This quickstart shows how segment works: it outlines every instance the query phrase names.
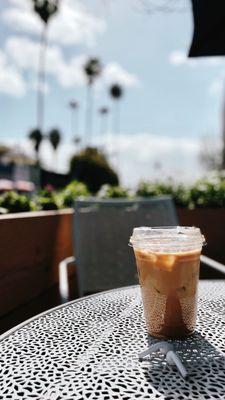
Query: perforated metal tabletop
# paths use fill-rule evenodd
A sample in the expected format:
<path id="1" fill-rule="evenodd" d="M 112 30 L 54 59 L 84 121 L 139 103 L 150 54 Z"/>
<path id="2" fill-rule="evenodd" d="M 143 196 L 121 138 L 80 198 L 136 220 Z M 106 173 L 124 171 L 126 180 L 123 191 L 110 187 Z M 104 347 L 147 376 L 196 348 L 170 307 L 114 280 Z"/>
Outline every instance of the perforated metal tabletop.
<path id="1" fill-rule="evenodd" d="M 2 335 L 0 343 L 0 399 L 23 399 L 53 400 L 114 399 L 162 399 L 166 400 L 201 399 L 225 399 L 225 281 L 201 281 L 199 291 L 199 310 L 196 334 L 184 341 L 175 341 L 175 347 L 187 368 L 190 376 L 185 382 L 171 367 L 166 365 L 163 356 L 151 356 L 151 359 L 142 363 L 138 361 L 138 353 L 146 348 L 148 341 L 144 320 L 139 288 L 135 286 L 102 293 L 71 302 L 42 314 Z"/>

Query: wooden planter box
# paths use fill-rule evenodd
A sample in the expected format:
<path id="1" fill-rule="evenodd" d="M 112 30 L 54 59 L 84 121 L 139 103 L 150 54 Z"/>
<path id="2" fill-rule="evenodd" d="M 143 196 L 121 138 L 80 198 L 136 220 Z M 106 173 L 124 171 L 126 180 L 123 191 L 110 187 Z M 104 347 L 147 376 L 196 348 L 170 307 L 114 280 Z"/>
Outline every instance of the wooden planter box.
<path id="1" fill-rule="evenodd" d="M 70 209 L 59 211 L 47 211 L 12 214 L 4 216 L 0 216 L 0 292 L 1 296 L 0 309 L 0 316 L 1 316 L 21 305 L 27 303 L 31 300 L 58 283 L 58 265 L 61 260 L 73 254 L 72 239 L 72 219 L 73 211 Z"/>
<path id="2" fill-rule="evenodd" d="M 180 224 L 183 225 L 200 227 L 202 231 L 206 238 L 207 244 L 203 249 L 203 253 L 216 260 L 225 264 L 225 208 L 206 208 L 202 209 L 198 208 L 191 210 L 184 208 L 177 208 L 177 212 Z"/>
<path id="3" fill-rule="evenodd" d="M 68 210 L 35 212 L 23 213 L 0 216 L 0 292 L 1 296 L 0 309 L 0 316 L 7 319 L 6 314 L 20 307 L 22 308 L 42 294 L 45 293 L 44 301 L 47 308 L 55 305 L 55 298 L 52 303 L 47 306 L 47 301 L 49 298 L 50 289 L 58 286 L 58 265 L 61 260 L 74 254 L 73 253 L 72 238 L 73 210 L 67 209 Z M 225 264 L 225 209 L 198 209 L 190 210 L 183 208 L 178 208 L 177 211 L 179 220 L 181 225 L 192 225 L 199 226 L 204 234 L 208 243 L 204 250 L 204 254 L 209 256 Z M 31 314 L 20 314 L 18 318 L 18 322 L 34 314 L 35 310 L 33 308 Z M 39 305 L 35 312 L 43 311 Z M 12 326 L 14 321 L 8 324 L 8 327 Z M 213 277 L 209 274 L 209 278 Z"/>

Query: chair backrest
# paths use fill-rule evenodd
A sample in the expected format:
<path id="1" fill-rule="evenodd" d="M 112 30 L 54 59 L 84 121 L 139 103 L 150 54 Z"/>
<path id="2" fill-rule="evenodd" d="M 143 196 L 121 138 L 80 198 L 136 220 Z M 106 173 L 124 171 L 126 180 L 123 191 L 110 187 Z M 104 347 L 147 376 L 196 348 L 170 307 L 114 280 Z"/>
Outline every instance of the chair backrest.
<path id="1" fill-rule="evenodd" d="M 98 200 L 94 199 L 86 200 L 80 200 L 75 202 L 74 224 L 74 242 L 76 262 L 78 270 L 78 276 L 80 292 L 81 295 L 94 292 L 137 283 L 137 275 L 134 256 L 132 248 L 128 246 L 129 238 L 131 236 L 133 228 L 139 226 L 168 226 L 177 225 L 177 218 L 175 208 L 171 198 L 166 196 L 161 198 L 126 200 Z"/>

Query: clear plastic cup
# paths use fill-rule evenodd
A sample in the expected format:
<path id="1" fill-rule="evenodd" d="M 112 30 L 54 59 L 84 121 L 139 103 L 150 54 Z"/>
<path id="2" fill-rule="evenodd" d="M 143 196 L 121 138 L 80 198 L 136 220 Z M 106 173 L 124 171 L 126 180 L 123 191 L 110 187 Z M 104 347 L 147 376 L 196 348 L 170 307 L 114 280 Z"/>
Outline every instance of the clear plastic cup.
<path id="1" fill-rule="evenodd" d="M 151 336 L 162 338 L 180 338 L 188 336 L 194 332 L 196 323 L 197 303 L 197 291 L 199 276 L 199 270 L 201 250 L 205 240 L 199 228 L 191 227 L 176 227 L 144 227 L 134 228 L 133 233 L 130 239 L 130 243 L 134 250 L 141 289 L 145 318 L 148 331 Z"/>

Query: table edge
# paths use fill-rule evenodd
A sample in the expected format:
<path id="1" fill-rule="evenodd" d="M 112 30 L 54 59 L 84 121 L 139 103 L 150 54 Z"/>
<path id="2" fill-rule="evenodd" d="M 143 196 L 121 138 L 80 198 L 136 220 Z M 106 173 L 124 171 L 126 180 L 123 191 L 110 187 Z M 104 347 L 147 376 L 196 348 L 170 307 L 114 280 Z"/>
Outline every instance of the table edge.
<path id="1" fill-rule="evenodd" d="M 13 327 L 2 334 L 0 336 L 0 342 L 2 341 L 19 329 L 28 324 L 43 316 L 45 316 L 51 313 L 52 312 L 71 304 L 77 303 L 90 298 L 97 297 L 103 294 L 123 290 L 134 288 L 138 288 L 140 284 L 135 284 L 137 285 L 130 285 L 112 289 L 110 289 L 93 294 L 81 297 L 82 298 L 75 299 L 68 302 L 65 302 L 55 307 L 51 308 L 28 319 Z"/>
<path id="2" fill-rule="evenodd" d="M 97 297 L 103 294 L 123 290 L 124 290 L 141 287 L 139 286 L 141 285 L 138 284 L 134 285 L 130 285 L 112 289 L 107 290 L 99 292 L 99 293 L 88 295 L 89 296 L 84 296 L 80 298 L 63 303 L 55 307 L 49 309 L 30 318 L 17 325 L 0 335 L 0 342 L 1 342 L 9 336 L 21 328 L 41 317 L 49 314 L 54 311 L 59 309 L 65 307 L 65 305 L 69 305 L 83 301 L 90 298 Z M 198 282 L 200 283 L 205 282 L 225 282 L 225 279 L 202 279 Z"/>

